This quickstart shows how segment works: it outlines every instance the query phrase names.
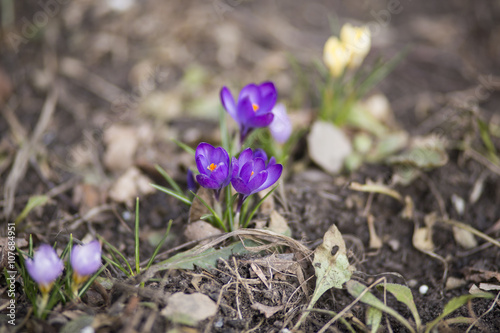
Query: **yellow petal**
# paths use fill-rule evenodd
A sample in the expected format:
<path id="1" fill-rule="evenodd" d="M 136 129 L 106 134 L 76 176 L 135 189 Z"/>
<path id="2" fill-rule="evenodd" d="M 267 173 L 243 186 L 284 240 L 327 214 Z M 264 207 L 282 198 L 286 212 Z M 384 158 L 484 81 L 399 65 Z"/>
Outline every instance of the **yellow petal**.
<path id="1" fill-rule="evenodd" d="M 332 36 L 326 41 L 324 48 L 324 52 L 323 56 L 325 64 L 330 71 L 332 76 L 339 77 L 343 72 L 346 66 L 350 56 L 348 51 L 345 47 L 340 41 L 337 37 Z"/>
<path id="2" fill-rule="evenodd" d="M 350 24 L 351 23 L 346 23 L 342 28 L 340 34 L 340 39 L 343 44 L 348 51 L 350 56 L 347 62 L 347 66 L 351 69 L 357 68 L 362 62 L 368 53 L 371 47 L 371 37 L 369 28 L 367 26 L 355 27 Z"/>

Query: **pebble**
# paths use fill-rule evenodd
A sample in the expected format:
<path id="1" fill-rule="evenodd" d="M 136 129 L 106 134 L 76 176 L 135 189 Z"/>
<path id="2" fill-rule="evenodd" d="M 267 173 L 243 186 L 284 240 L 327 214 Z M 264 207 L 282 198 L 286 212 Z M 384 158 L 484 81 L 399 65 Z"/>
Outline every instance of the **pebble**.
<path id="1" fill-rule="evenodd" d="M 428 292 L 429 288 L 427 285 L 421 285 L 419 289 L 419 293 L 423 295 L 424 295 Z"/>

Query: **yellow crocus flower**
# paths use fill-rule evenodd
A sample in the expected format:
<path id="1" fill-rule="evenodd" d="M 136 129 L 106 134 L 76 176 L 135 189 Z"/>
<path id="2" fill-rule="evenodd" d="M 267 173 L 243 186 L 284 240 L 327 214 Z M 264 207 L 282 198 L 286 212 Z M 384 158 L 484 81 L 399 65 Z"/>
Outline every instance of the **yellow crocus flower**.
<path id="1" fill-rule="evenodd" d="M 341 29 L 340 34 L 340 40 L 349 53 L 349 57 L 347 61 L 347 68 L 354 69 L 358 68 L 368 53 L 370 49 L 371 45 L 371 37 L 369 28 L 367 26 L 355 27 L 349 23 L 345 23 Z"/>
<path id="2" fill-rule="evenodd" d="M 332 36 L 326 41 L 324 48 L 323 58 L 326 65 L 330 71 L 333 77 L 339 77 L 343 72 L 350 58 L 349 52 L 343 43 L 336 37 Z"/>

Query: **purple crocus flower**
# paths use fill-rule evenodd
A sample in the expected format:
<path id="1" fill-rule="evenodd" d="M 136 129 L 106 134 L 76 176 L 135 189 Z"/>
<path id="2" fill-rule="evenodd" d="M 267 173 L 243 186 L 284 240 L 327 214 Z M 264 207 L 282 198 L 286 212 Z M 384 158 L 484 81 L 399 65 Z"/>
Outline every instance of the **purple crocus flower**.
<path id="1" fill-rule="evenodd" d="M 246 198 L 251 195 L 267 188 L 274 184 L 278 180 L 281 175 L 283 168 L 281 164 L 277 164 L 273 156 L 267 164 L 267 156 L 264 151 L 260 149 L 256 149 L 254 153 L 250 147 L 242 151 L 238 159 L 233 158 L 233 164 L 237 164 L 239 166 L 238 171 L 231 181 L 234 188 L 240 195 L 237 210 L 241 209 L 241 205 Z"/>
<path id="2" fill-rule="evenodd" d="M 274 114 L 274 118 L 269 127 L 271 134 L 276 141 L 282 144 L 286 142 L 290 136 L 292 132 L 292 124 L 288 116 L 286 111 L 286 107 L 281 102 L 273 108 L 272 113 Z"/>
<path id="3" fill-rule="evenodd" d="M 77 285 L 85 281 L 88 277 L 96 272 L 101 266 L 101 245 L 99 241 L 95 240 L 85 245 L 75 245 L 72 250 L 70 260 L 71 266 L 73 270 L 73 280 Z"/>
<path id="4" fill-rule="evenodd" d="M 200 143 L 196 149 L 195 158 L 198 170 L 200 174 L 196 176 L 196 179 L 201 186 L 209 189 L 213 189 L 215 193 L 215 198 L 218 200 L 221 189 L 228 185 L 231 180 L 233 171 L 238 171 L 233 168 L 230 162 L 229 156 L 226 150 L 221 147 L 216 148 L 207 143 Z"/>
<path id="5" fill-rule="evenodd" d="M 59 257 L 54 249 L 49 244 L 42 244 L 35 253 L 32 259 L 27 259 L 25 263 L 27 271 L 31 277 L 38 285 L 43 294 L 47 294 L 50 290 L 55 280 L 62 274 L 64 267 L 63 261 Z"/>
<path id="6" fill-rule="evenodd" d="M 271 123 L 274 117 L 272 111 L 277 99 L 277 92 L 273 82 L 265 82 L 259 85 L 251 84 L 244 87 L 240 92 L 237 103 L 235 101 L 229 89 L 225 86 L 221 89 L 220 96 L 223 105 L 226 110 L 238 124 L 240 128 L 240 142 L 243 143 L 248 134 L 255 128 L 266 127 Z"/>

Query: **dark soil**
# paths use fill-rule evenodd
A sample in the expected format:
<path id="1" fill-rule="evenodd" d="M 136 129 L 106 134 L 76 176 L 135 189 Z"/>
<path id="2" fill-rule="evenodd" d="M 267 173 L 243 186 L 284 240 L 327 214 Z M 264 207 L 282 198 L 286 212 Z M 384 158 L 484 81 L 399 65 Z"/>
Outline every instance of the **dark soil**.
<path id="1" fill-rule="evenodd" d="M 465 143 L 479 152 L 486 151 L 478 130 L 477 119 L 500 126 L 500 7 L 495 1 L 473 2 L 462 0 L 439 2 L 401 1 L 395 9 L 384 1 L 337 2 L 321 1 L 139 1 L 125 11 L 113 10 L 102 1 L 90 0 L 57 5 L 53 16 L 32 36 L 26 36 L 26 24 L 32 24 L 42 8 L 15 0 L 13 23 L 4 18 L 0 42 L 0 178 L 4 226 L 18 216 L 31 196 L 52 193 L 50 203 L 31 212 L 17 227 L 17 239 L 27 239 L 30 233 L 36 245 L 56 242 L 63 248 L 72 236 L 79 241 L 100 235 L 132 260 L 134 256 L 134 202 L 118 203 L 110 197 L 110 188 L 129 166 L 112 169 L 105 165 L 107 130 L 114 125 L 125 125 L 144 134 L 130 163 L 156 183 L 166 185 L 153 166 L 159 164 L 184 187 L 186 169 L 195 165 L 193 158 L 168 139 L 175 138 L 193 147 L 203 140 L 217 144 L 218 91 L 222 86 L 241 87 L 247 83 L 273 80 L 291 112 L 311 120 L 318 96 L 311 95 L 291 63 L 289 53 L 302 69 L 321 57 L 323 44 L 331 33 L 330 23 L 336 27 L 347 21 L 369 22 L 375 30 L 372 50 L 365 62 L 372 63 L 379 57 L 387 59 L 410 45 L 408 56 L 376 89 L 388 97 L 398 123 L 413 137 L 433 133 L 449 140 L 447 165 L 423 172 L 410 186 L 393 185 L 394 189 L 414 202 L 411 218 L 403 217 L 404 204 L 388 196 L 353 191 L 348 187 L 351 182 L 379 181 L 392 186 L 393 168 L 385 165 L 364 165 L 355 173 L 330 176 L 309 161 L 304 143 L 298 145 L 282 179 L 284 190 L 277 197 L 276 208 L 287 220 L 294 238 L 314 250 L 332 223 L 338 226 L 346 242 L 350 261 L 356 268 L 354 278 L 368 285 L 379 278 L 410 286 L 423 323 L 434 320 L 452 297 L 468 294 L 472 284 L 500 282 L 477 272 L 498 272 L 500 252 L 496 246 L 476 236 L 479 246 L 466 250 L 457 244 L 451 225 L 437 221 L 433 228 L 434 251 L 430 254 L 415 249 L 412 240 L 415 229 L 425 226 L 425 218 L 431 214 L 460 221 L 493 238 L 500 239 L 500 167 L 463 147 Z M 95 285 L 78 304 L 58 305 L 45 322 L 33 318 L 18 276 L 17 328 L 2 321 L 1 331 L 36 332 L 57 332 L 70 320 L 84 314 L 96 315 L 93 325 L 97 332 L 238 332 L 280 332 L 292 328 L 309 300 L 295 274 L 272 277 L 272 289 L 261 283 L 246 285 L 233 281 L 259 281 L 250 266 L 248 255 L 219 261 L 217 270 L 172 270 L 155 276 L 156 280 L 140 288 L 114 268 L 101 275 L 115 282 L 111 290 Z M 154 251 L 151 239 L 163 234 L 169 220 L 173 220 L 172 230 L 159 255 L 160 260 L 189 247 L 177 248 L 186 242 L 183 232 L 188 221 L 188 208 L 161 192 L 140 197 L 141 259 L 147 260 Z M 206 294 L 219 305 L 217 314 L 192 328 L 171 323 L 160 313 L 168 302 L 167 295 L 177 292 Z M 481 317 L 470 332 L 496 332 L 500 330 L 499 303 L 488 312 L 493 300 L 474 300 L 451 316 Z M 56 108 L 41 136 L 34 142 L 24 171 L 15 162 L 16 155 L 32 137 L 49 95 L 58 90 Z M 355 299 L 344 290 L 329 290 L 314 307 L 339 313 Z M 318 332 L 332 316 L 313 312 L 301 328 L 305 332 Z M 351 324 L 365 323 L 366 306 L 358 302 L 344 315 Z M 373 216 L 376 231 L 384 246 L 371 250 L 367 218 Z M 251 306 L 255 303 L 283 307 L 269 318 Z M 412 315 L 404 305 L 389 297 L 387 304 L 408 319 Z M 6 195 L 10 174 L 20 172 L 12 200 Z M 440 326 L 439 332 L 465 332 L 470 324 Z M 381 331 L 406 331 L 399 323 L 390 318 Z M 449 290 L 444 288 L 449 277 L 463 280 L 462 286 Z M 463 214 L 453 204 L 455 195 L 466 200 Z M 337 321 L 329 330 L 342 333 L 347 328 Z M 481 183 L 481 193 L 475 201 L 468 199 Z M 492 136 L 494 146 L 500 151 L 500 137 Z M 305 265 L 306 279 L 313 275 L 312 267 Z M 315 286 L 312 278 L 307 285 L 310 294 Z M 426 293 L 419 292 L 422 285 L 429 286 Z M 20 44 L 12 44 L 15 36 L 21 38 Z M 153 102 L 154 93 L 163 97 Z M 7 288 L 3 277 L 0 288 Z"/>

